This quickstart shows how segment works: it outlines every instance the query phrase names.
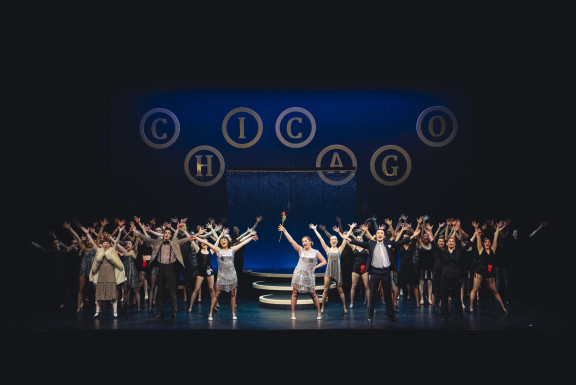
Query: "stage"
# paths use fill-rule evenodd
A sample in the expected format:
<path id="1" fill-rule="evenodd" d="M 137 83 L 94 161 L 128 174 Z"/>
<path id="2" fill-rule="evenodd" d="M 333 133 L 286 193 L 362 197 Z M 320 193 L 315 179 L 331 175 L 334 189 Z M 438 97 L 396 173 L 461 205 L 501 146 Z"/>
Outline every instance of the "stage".
<path id="1" fill-rule="evenodd" d="M 527 369 L 532 373 L 543 374 L 554 368 L 567 371 L 569 356 L 563 352 L 574 343 L 573 317 L 570 311 L 555 307 L 509 303 L 507 315 L 501 312 L 494 300 L 487 299 L 472 313 L 465 310 L 463 323 L 458 324 L 452 314 L 447 321 L 441 320 L 439 313 L 426 304 L 417 307 L 414 300 L 400 296 L 396 322 L 391 322 L 386 315 L 385 304 L 379 299 L 373 323 L 367 322 L 367 307 L 359 301 L 345 314 L 336 292 L 331 293 L 321 321 L 316 319 L 316 309 L 296 309 L 296 320 L 290 320 L 290 310 L 266 307 L 251 295 L 239 296 L 237 303 L 237 320 L 233 320 L 228 296 L 224 292 L 220 298 L 220 310 L 213 313 L 213 321 L 208 320 L 210 301 L 206 297 L 188 313 L 180 291 L 177 316 L 172 319 L 168 302 L 163 317 L 155 318 L 155 312 L 139 311 L 132 305 L 115 320 L 109 305 L 103 311 L 99 319 L 93 319 L 94 308 L 89 307 L 77 314 L 72 310 L 59 310 L 4 319 L 3 338 L 14 362 L 33 360 L 43 367 L 58 371 L 53 364 L 63 364 L 62 368 L 78 367 L 94 360 L 130 364 L 128 371 L 116 365 L 114 370 L 127 378 L 147 378 L 158 373 L 156 364 L 164 352 L 178 367 L 179 376 L 186 378 L 195 377 L 188 370 L 198 373 L 209 367 L 208 379 L 214 375 L 236 378 L 239 372 L 245 370 L 271 375 L 270 370 L 279 371 L 294 367 L 290 360 L 295 359 L 302 364 L 311 360 L 328 360 L 332 367 L 330 377 L 316 371 L 320 378 L 339 378 L 338 372 L 364 371 L 363 364 L 381 364 L 383 356 L 397 368 L 420 369 L 419 378 L 425 378 L 441 365 L 450 365 L 463 374 L 488 364 L 491 374 L 505 373 L 515 378 L 526 376 Z M 223 360 L 232 371 L 216 369 L 215 363 Z"/>

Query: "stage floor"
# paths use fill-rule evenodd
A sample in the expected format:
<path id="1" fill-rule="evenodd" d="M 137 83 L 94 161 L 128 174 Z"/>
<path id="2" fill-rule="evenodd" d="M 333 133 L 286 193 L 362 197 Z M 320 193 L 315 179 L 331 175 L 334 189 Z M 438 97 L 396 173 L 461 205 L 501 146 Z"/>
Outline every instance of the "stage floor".
<path id="1" fill-rule="evenodd" d="M 338 296 L 334 292 L 329 299 L 322 320 L 316 320 L 316 309 L 304 309 L 296 311 L 296 320 L 290 320 L 290 310 L 266 308 L 255 298 L 239 297 L 237 301 L 237 320 L 233 320 L 228 294 L 223 293 L 220 298 L 220 311 L 213 314 L 213 322 L 207 319 L 211 302 L 207 299 L 194 305 L 192 312 L 187 312 L 182 296 L 178 297 L 178 312 L 176 318 L 171 318 L 169 305 L 165 304 L 165 315 L 161 318 L 154 318 L 156 304 L 152 313 L 145 310 L 137 313 L 135 304 L 130 306 L 125 312 L 120 312 L 118 320 L 113 318 L 111 306 L 107 305 L 103 310 L 100 319 L 93 319 L 94 307 L 88 307 L 79 314 L 69 310 L 60 311 L 56 310 L 29 314 L 25 317 L 14 317 L 8 330 L 23 333 L 44 333 L 82 331 L 221 331 L 231 330 L 242 331 L 256 331 L 333 330 L 353 332 L 372 331 L 397 331 L 434 332 L 455 331 L 472 333 L 477 332 L 521 332 L 532 333 L 573 334 L 573 320 L 571 311 L 537 305 L 508 305 L 509 313 L 503 313 L 494 300 L 487 300 L 472 313 L 465 309 L 463 322 L 458 325 L 452 313 L 447 321 L 441 320 L 438 307 L 434 310 L 427 304 L 417 307 L 415 301 L 401 296 L 397 316 L 399 322 L 391 322 L 386 315 L 385 305 L 380 299 L 376 306 L 376 313 L 372 323 L 367 322 L 367 307 L 361 302 L 357 302 L 345 314 Z"/>
<path id="2" fill-rule="evenodd" d="M 535 366 L 542 374 L 552 367 L 562 370 L 568 369 L 571 355 L 563 353 L 574 344 L 573 314 L 570 310 L 534 305 L 509 304 L 509 314 L 502 313 L 495 302 L 487 300 L 473 314 L 465 310 L 463 323 L 457 324 L 452 316 L 445 322 L 428 304 L 417 307 L 414 301 L 400 297 L 396 324 L 386 317 L 385 303 L 378 301 L 373 322 L 368 324 L 366 306 L 359 302 L 345 314 L 337 295 L 332 295 L 321 320 L 316 320 L 316 309 L 296 310 L 296 320 L 290 320 L 290 310 L 264 308 L 255 297 L 240 297 L 238 301 L 237 320 L 232 320 L 229 298 L 224 292 L 220 298 L 220 311 L 214 313 L 213 321 L 207 320 L 210 304 L 208 298 L 197 304 L 189 314 L 181 297 L 176 318 L 170 318 L 168 303 L 165 308 L 167 314 L 160 319 L 147 311 L 136 312 L 135 306 L 113 318 L 110 306 L 104 309 L 100 319 L 93 319 L 93 307 L 77 314 L 73 311 L 52 311 L 5 319 L 2 334 L 5 348 L 12 353 L 11 359 L 49 364 L 65 362 L 69 365 L 83 365 L 92 360 L 113 355 L 113 362 L 129 362 L 140 368 L 138 376 L 146 380 L 145 366 L 161 352 L 170 352 L 172 359 L 186 368 L 193 356 L 197 365 L 209 365 L 230 355 L 239 361 L 233 365 L 237 371 L 247 370 L 242 360 L 267 368 L 288 368 L 293 357 L 300 363 L 328 358 L 333 366 L 338 358 L 352 370 L 354 366 L 368 361 L 378 365 L 382 352 L 395 359 L 395 365 L 420 366 L 433 370 L 443 364 L 457 365 L 461 371 L 467 371 L 471 360 L 478 363 L 487 358 L 491 370 L 524 371 L 529 364 L 547 362 L 548 367 Z"/>

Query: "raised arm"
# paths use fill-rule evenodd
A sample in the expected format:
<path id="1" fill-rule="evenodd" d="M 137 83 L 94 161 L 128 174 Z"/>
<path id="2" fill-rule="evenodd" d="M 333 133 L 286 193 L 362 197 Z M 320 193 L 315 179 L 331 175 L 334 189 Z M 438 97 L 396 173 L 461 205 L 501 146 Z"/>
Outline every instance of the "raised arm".
<path id="1" fill-rule="evenodd" d="M 476 221 L 472 221 L 472 226 L 473 226 L 475 230 L 474 233 L 473 238 L 476 237 L 476 241 L 477 249 L 478 253 L 480 253 L 482 249 L 482 248 L 481 236 L 480 235 L 482 231 L 479 225 Z"/>
<path id="2" fill-rule="evenodd" d="M 395 238 L 396 234 L 396 232 L 392 225 L 392 220 L 388 218 L 387 217 L 384 221 L 390 230 L 391 232 L 392 238 Z M 373 239 L 372 237 L 371 239 Z"/>
<path id="3" fill-rule="evenodd" d="M 252 231 L 255 231 L 256 228 L 261 221 L 262 221 L 263 217 L 261 215 L 256 218 L 256 222 L 254 224 L 251 228 Z"/>
<path id="4" fill-rule="evenodd" d="M 356 226 L 356 222 L 349 225 L 349 229 L 346 233 L 345 238 L 342 234 L 340 228 L 342 226 L 334 226 L 333 229 L 336 232 L 341 236 L 342 240 L 341 244 L 339 248 L 339 251 L 341 254 L 348 243 L 347 237 L 349 240 L 350 235 L 352 234 L 353 230 Z"/>
<path id="5" fill-rule="evenodd" d="M 499 236 L 500 231 L 505 228 L 507 224 L 506 222 L 501 220 L 497 223 L 493 241 L 491 247 L 493 252 L 495 253 L 497 248 L 497 243 Z"/>
<path id="6" fill-rule="evenodd" d="M 286 238 L 293 247 L 299 254 L 300 252 L 303 247 L 294 241 L 294 240 L 288 232 L 283 226 L 284 225 L 279 225 L 278 230 L 279 231 L 283 232 Z"/>
<path id="7" fill-rule="evenodd" d="M 326 253 L 328 254 L 329 250 L 329 248 L 317 230 L 317 226 L 313 224 L 310 224 L 309 227 L 310 228 L 314 231 L 320 241 L 321 244 Z"/>
<path id="8" fill-rule="evenodd" d="M 212 250 L 218 255 L 220 254 L 220 249 L 216 246 L 212 244 L 206 240 L 197 236 L 198 235 L 194 235 L 193 234 L 192 239 L 194 239 L 201 243 L 205 244 Z"/>
<path id="9" fill-rule="evenodd" d="M 324 225 L 317 225 L 320 229 L 321 230 L 323 231 L 325 235 L 329 238 L 333 235 L 329 233 L 329 232 Z"/>
<path id="10" fill-rule="evenodd" d="M 233 246 L 232 245 L 232 249 L 234 252 L 251 241 L 254 240 L 258 240 L 258 236 L 254 234 L 248 238 Z"/>
<path id="11" fill-rule="evenodd" d="M 548 224 L 548 222 L 549 221 L 545 220 L 540 223 L 540 225 L 528 236 L 531 238 L 535 236 L 540 230 Z"/>
<path id="12" fill-rule="evenodd" d="M 69 222 L 64 222 L 63 227 L 69 230 L 74 238 L 76 239 L 81 250 L 85 249 L 86 247 L 76 232 L 74 231 Z"/>
<path id="13" fill-rule="evenodd" d="M 365 223 L 360 226 L 360 229 L 365 233 L 366 237 L 370 240 L 374 240 L 374 238 L 370 232 L 369 231 L 370 222 L 366 223 Z"/>

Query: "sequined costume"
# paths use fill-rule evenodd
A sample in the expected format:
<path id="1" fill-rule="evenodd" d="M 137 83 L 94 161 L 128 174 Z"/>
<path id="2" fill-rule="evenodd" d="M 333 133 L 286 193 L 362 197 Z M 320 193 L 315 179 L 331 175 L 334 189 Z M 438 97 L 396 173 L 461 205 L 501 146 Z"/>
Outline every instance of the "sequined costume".
<path id="1" fill-rule="evenodd" d="M 132 253 L 122 255 L 121 258 L 124 268 L 128 286 L 133 289 L 137 287 L 139 282 L 138 272 L 136 266 L 135 259 L 133 255 Z"/>
<path id="2" fill-rule="evenodd" d="M 94 261 L 94 258 L 96 254 L 96 249 L 83 249 L 81 252 L 81 258 L 79 275 L 82 276 L 89 276 L 90 272 L 90 270 Z"/>
<path id="3" fill-rule="evenodd" d="M 316 286 L 315 273 L 315 267 L 317 263 L 317 255 L 318 251 L 315 249 L 311 249 L 307 252 L 303 247 L 300 252 L 300 257 L 297 265 L 294 270 L 291 285 L 301 293 L 309 293 L 314 291 Z"/>
<path id="4" fill-rule="evenodd" d="M 342 286 L 342 277 L 340 259 L 341 255 L 339 251 L 329 251 L 327 265 L 325 275 L 331 278 L 336 281 L 336 285 Z"/>
<path id="5" fill-rule="evenodd" d="M 217 258 L 218 264 L 218 271 L 217 278 L 216 287 L 223 291 L 229 292 L 237 287 L 237 276 L 236 271 L 234 267 L 234 253 L 233 249 L 229 249 L 226 251 L 220 249 L 220 253 Z"/>

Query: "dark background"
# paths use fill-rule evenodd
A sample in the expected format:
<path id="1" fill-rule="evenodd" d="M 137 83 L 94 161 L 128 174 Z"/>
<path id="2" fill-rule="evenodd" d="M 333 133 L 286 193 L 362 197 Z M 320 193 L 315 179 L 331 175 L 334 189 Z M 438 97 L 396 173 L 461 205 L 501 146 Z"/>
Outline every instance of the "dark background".
<path id="1" fill-rule="evenodd" d="M 487 216 L 514 218 L 528 233 L 544 218 L 550 221 L 532 252 L 533 290 L 540 304 L 574 312 L 574 250 L 572 246 L 573 191 L 571 110 L 573 86 L 569 58 L 572 45 L 567 10 L 536 4 L 509 5 L 466 4 L 461 8 L 446 9 L 433 3 L 425 7 L 410 2 L 405 10 L 394 9 L 398 4 L 374 7 L 328 4 L 320 8 L 274 3 L 253 9 L 238 1 L 233 7 L 216 1 L 212 6 L 187 4 L 185 9 L 153 4 L 151 8 L 96 5 L 24 4 L 24 10 L 7 10 L 4 55 L 6 131 L 11 137 L 4 145 L 8 217 L 5 232 L 10 247 L 3 260 L 2 312 L 27 317 L 37 316 L 42 289 L 43 264 L 28 259 L 27 249 L 19 247 L 31 240 L 45 241 L 47 228 L 60 226 L 72 207 L 77 216 L 102 217 L 108 204 L 98 188 L 88 188 L 105 178 L 106 140 L 103 118 L 109 90 L 117 83 L 220 85 L 316 87 L 405 84 L 468 84 L 476 90 L 478 110 L 487 111 L 481 186 Z M 484 341 L 487 334 L 479 333 L 474 345 L 456 334 L 452 340 L 441 334 L 432 347 L 442 346 L 449 355 L 432 361 L 440 371 L 461 367 L 468 377 L 470 368 L 483 374 L 551 374 L 564 367 L 565 337 L 544 335 L 537 342 L 553 341 L 542 350 L 532 340 L 504 338 L 499 332 Z M 12 356 L 25 362 L 58 364 L 50 369 L 61 369 L 62 360 L 55 337 L 35 354 L 27 347 L 39 347 L 43 340 L 29 345 L 18 339 L 16 344 L 24 354 Z M 405 344 L 409 335 L 401 334 L 386 349 L 405 349 L 406 354 L 397 354 L 392 364 L 415 363 L 410 358 L 421 341 L 416 338 Z M 84 362 L 90 343 L 79 347 L 77 337 L 69 347 L 70 362 Z M 141 346 L 163 348 L 180 344 L 176 337 L 170 341 L 146 337 Z M 307 333 L 297 341 L 303 344 L 332 342 Z M 365 341 L 350 333 L 350 341 L 363 350 Z M 234 353 L 242 353 L 252 342 L 250 334 Z M 207 343 L 221 354 L 219 339 Z M 340 353 L 340 334 L 332 351 Z M 477 367 L 471 362 L 487 362 L 489 366 Z M 108 358 L 112 344 L 103 349 Z M 475 361 L 469 357 L 482 348 Z M 295 342 L 282 340 L 282 348 Z M 118 333 L 111 333 L 116 347 Z"/>

